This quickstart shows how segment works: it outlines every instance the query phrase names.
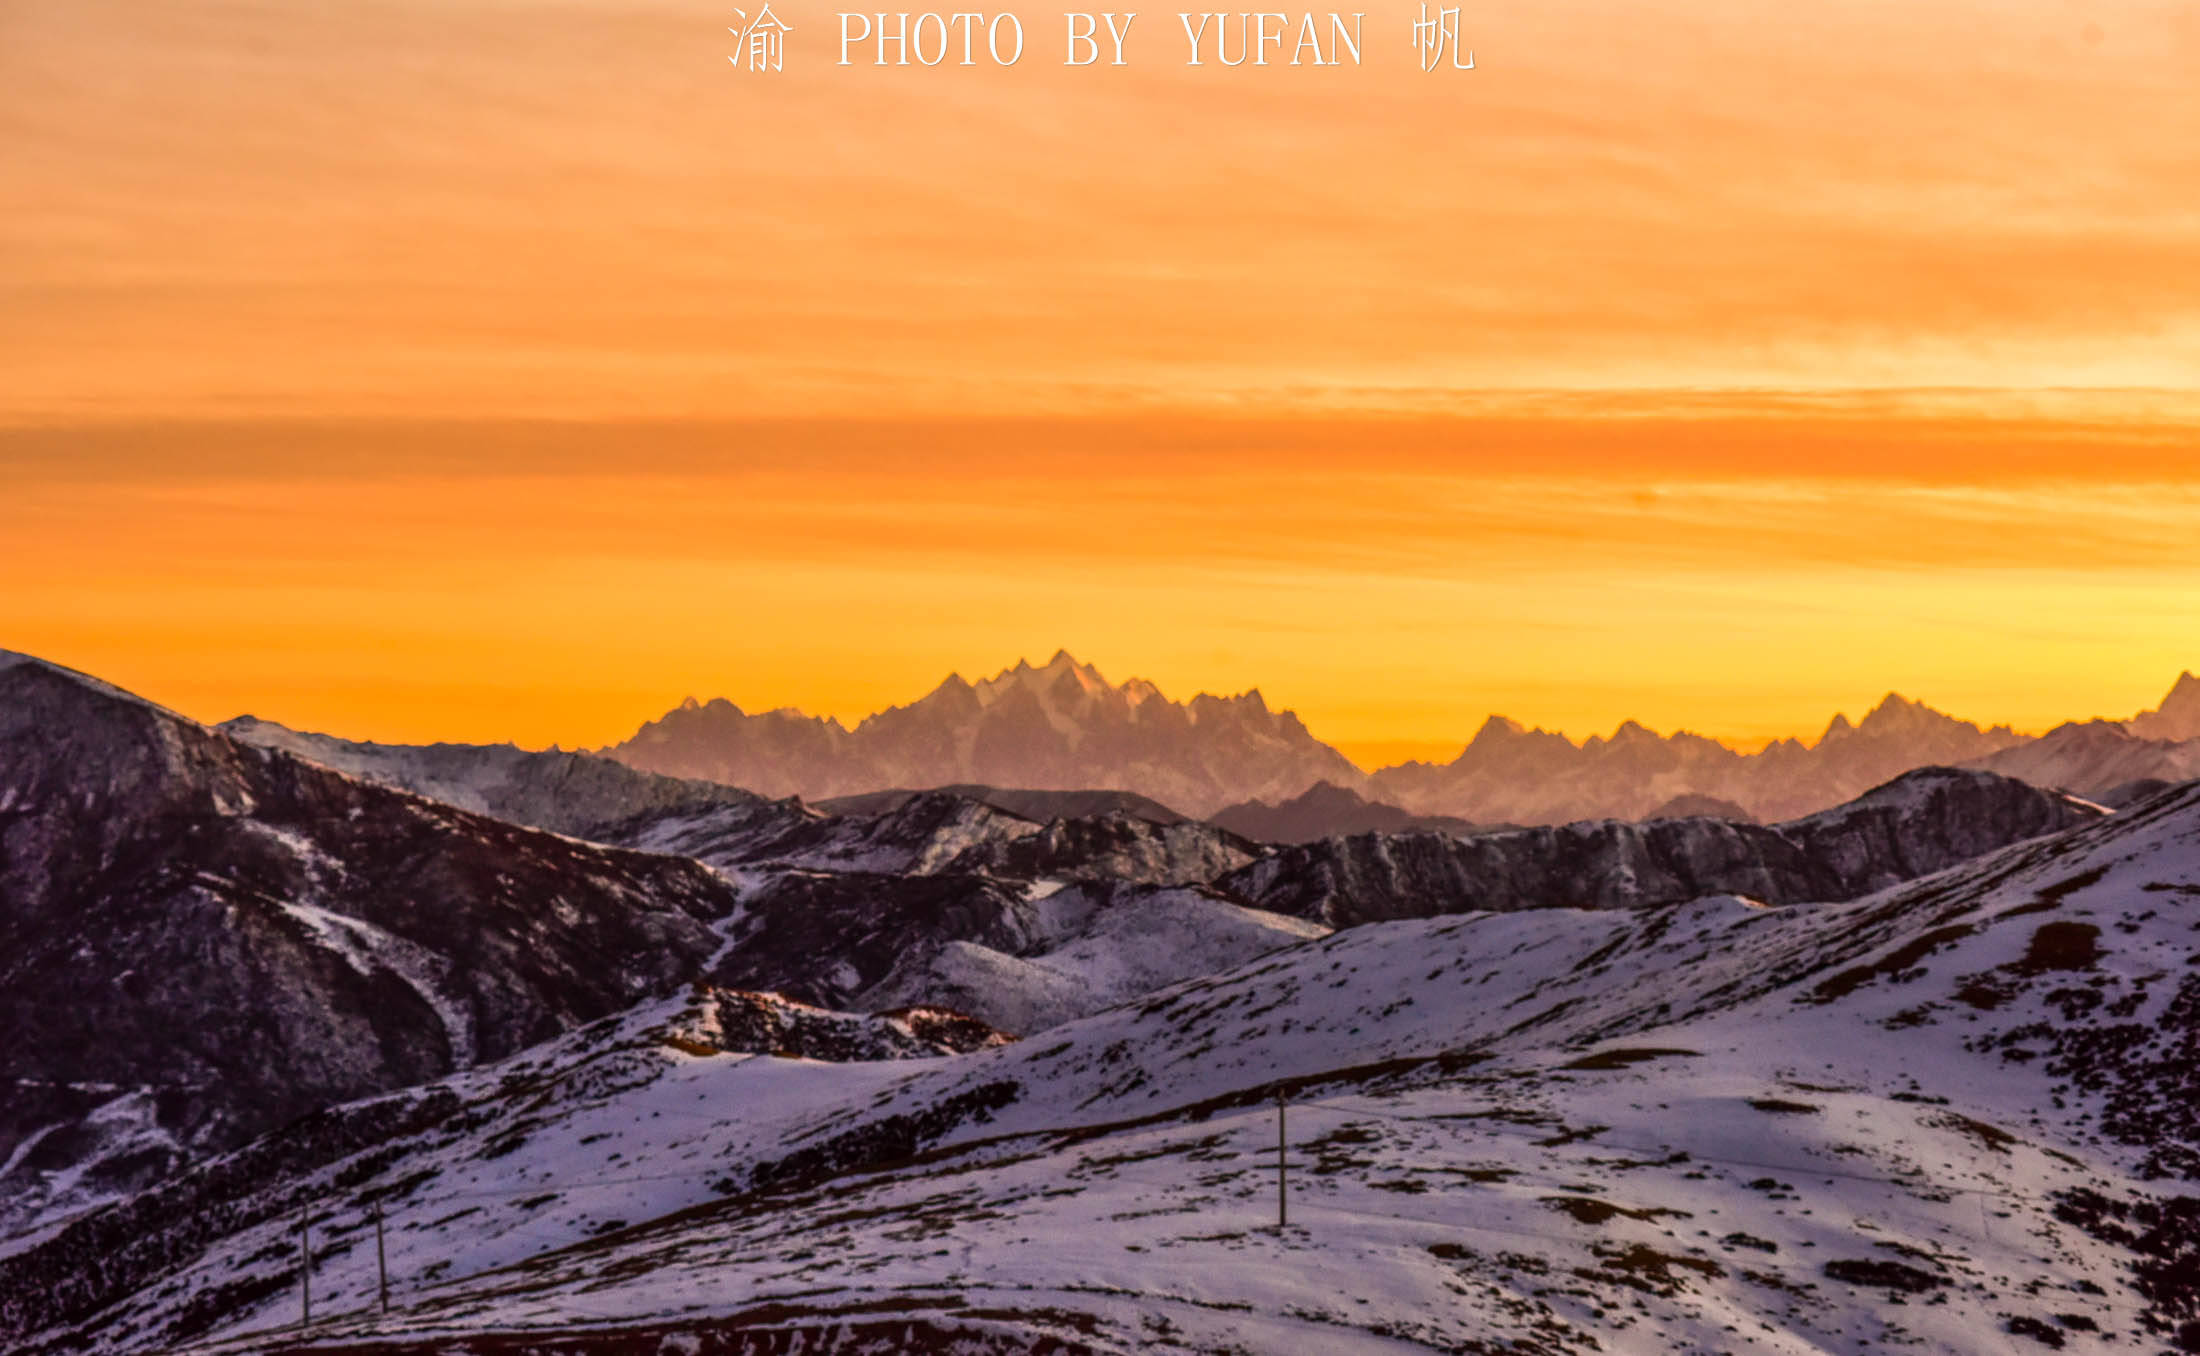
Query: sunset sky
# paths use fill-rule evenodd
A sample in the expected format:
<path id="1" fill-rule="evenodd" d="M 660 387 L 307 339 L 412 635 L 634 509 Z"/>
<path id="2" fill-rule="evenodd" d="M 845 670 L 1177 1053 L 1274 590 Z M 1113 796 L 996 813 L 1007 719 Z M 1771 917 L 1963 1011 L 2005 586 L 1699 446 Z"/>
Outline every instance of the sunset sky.
<path id="1" fill-rule="evenodd" d="M 1013 69 L 839 67 L 830 7 L 773 0 L 794 31 L 780 74 L 734 68 L 731 5 L 651 0 L 0 0 L 0 643 L 90 670 L 211 721 L 244 712 L 359 737 L 604 744 L 688 694 L 852 717 L 1058 648 L 1180 696 L 1256 686 L 1364 763 L 1452 754 L 1492 710 L 1583 736 L 1630 718 L 1742 740 L 1809 732 L 1895 688 L 1968 717 L 2029 727 L 2150 706 L 2200 654 L 2200 12 L 2178 4 L 1514 0 L 1466 7 L 1476 71 L 1417 70 L 1408 5 L 1369 8 L 1361 68 L 1187 68 L 1175 11 L 1140 12 L 1124 68 L 1064 69 L 1060 8 L 1022 8 L 1028 51 Z"/>

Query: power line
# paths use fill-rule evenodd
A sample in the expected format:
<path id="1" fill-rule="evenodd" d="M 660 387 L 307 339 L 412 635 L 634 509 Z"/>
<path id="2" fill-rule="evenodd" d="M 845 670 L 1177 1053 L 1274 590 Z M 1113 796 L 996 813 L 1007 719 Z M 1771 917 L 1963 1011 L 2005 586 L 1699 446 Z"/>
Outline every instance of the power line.
<path id="1" fill-rule="evenodd" d="M 1599 1130 L 1595 1146 L 1648 1155 L 1684 1154 L 1687 1162 L 1858 1182 L 1914 1194 L 1921 1188 L 1940 1196 L 1970 1195 L 1980 1198 L 1982 1229 L 1986 1230 L 1984 1199 L 1990 1197 L 2021 1203 L 2025 1198 L 2006 1189 L 1946 1185 L 1857 1173 L 1818 1164 L 1786 1164 L 1680 1150 L 1670 1143 L 1651 1146 L 1602 1138 Z M 718 1167 L 674 1172 L 547 1178 L 523 1185 L 500 1188 L 475 1187 L 407 1201 L 408 1213 L 424 1213 L 445 1204 L 471 1200 L 512 1199 L 629 1185 L 726 1179 L 733 1169 Z M 1302 1198 L 1301 1209 L 1372 1219 L 1388 1219 L 1433 1227 L 1523 1238 L 1549 1243 L 1575 1243 L 1569 1234 L 1517 1228 L 1485 1221 L 1439 1220 L 1394 1209 L 1371 1210 Z M 1464 1128 L 1456 1114 L 1415 1115 L 1346 1103 L 1335 1098 L 1295 1103 L 1299 1108 L 1357 1120 L 1385 1121 L 1427 1131 L 1457 1131 Z M 382 1201 L 378 1198 L 369 1205 L 377 1234 L 378 1292 L 365 1308 L 324 1316 L 322 1324 L 379 1310 L 387 1313 L 389 1283 L 381 1247 Z M 1106 1176 L 1167 1193 L 1220 1189 L 1220 1184 L 1203 1189 L 1189 1176 L 1161 1181 L 1105 1164 Z M 1520 1140 L 1542 1133 L 1543 1127 L 1493 1120 L 1476 1128 L 1486 1137 Z M 1283 1197 L 1286 1156 L 1290 1147 L 1279 1109 L 1278 1126 L 1278 1228 L 1285 1228 L 1287 1206 Z M 967 1153 L 979 1155 L 1019 1139 L 1070 1134 L 1060 1128 L 1016 1133 L 964 1146 Z M 888 1190 L 906 1180 L 903 1175 L 918 1164 L 899 1164 L 868 1175 L 874 1179 L 859 1190 Z M 415 1294 L 473 1281 L 485 1271 L 412 1288 Z M 307 1251 L 301 1271 L 301 1299 L 309 1295 L 311 1256 Z M 723 1125 L 726 1120 L 673 1108 L 654 1109 Z M 1247 1120 L 1259 1114 L 1256 1104 L 1226 1115 L 1226 1120 Z M 1249 1190 L 1229 1193 L 1244 1200 L 1253 1194 Z M 1161 1126 L 1171 1122 L 1159 1116 L 1147 1124 Z M 301 1218 L 301 1248 L 305 1246 L 306 1225 Z M 1257 1169 L 1232 1168 L 1233 1176 Z M 551 1247 L 552 1252 L 587 1239 Z M 308 1307 L 303 1321 L 311 1321 Z"/>

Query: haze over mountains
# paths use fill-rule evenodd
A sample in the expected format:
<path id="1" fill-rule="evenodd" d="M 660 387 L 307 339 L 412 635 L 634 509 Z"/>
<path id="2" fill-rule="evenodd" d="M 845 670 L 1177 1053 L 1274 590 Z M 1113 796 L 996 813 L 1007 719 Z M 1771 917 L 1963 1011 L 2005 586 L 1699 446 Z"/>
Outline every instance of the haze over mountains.
<path id="1" fill-rule="evenodd" d="M 1579 742 L 1494 715 L 1449 764 L 1414 762 L 1366 773 L 1312 734 L 1292 712 L 1271 710 L 1257 691 L 1226 699 L 1203 694 L 1181 705 L 1140 679 L 1117 686 L 1063 651 L 1039 668 L 1024 662 L 976 685 L 953 675 L 925 699 L 869 717 L 854 728 L 788 710 L 749 715 L 725 700 L 684 704 L 604 753 L 641 770 L 814 800 L 888 789 L 975 783 L 997 788 L 1108 788 L 1143 794 L 1173 809 L 1286 841 L 1377 828 L 1552 824 L 1603 818 L 1637 820 L 1718 806 L 1765 823 L 1791 819 L 1841 804 L 1909 769 L 1937 765 L 1986 767 L 2090 796 L 2143 781 L 2174 782 L 2200 774 L 2200 680 L 2182 675 L 2160 708 L 2125 722 L 2084 722 L 2036 739 L 2003 727 L 1983 728 L 1892 693 L 1856 723 L 1837 714 L 1815 741 L 1785 739 L 1748 754 L 1687 731 L 1661 736 L 1634 722 Z"/>
<path id="2" fill-rule="evenodd" d="M 850 730 L 836 721 L 785 710 L 749 715 L 724 699 L 685 703 L 605 753 L 640 770 L 742 786 L 769 795 L 799 794 L 811 800 L 882 790 L 973 783 L 1006 788 L 1132 790 L 1195 816 L 1256 796 L 1292 797 L 1321 779 L 1358 781 L 1362 774 L 1344 755 L 1313 737 L 1293 713 L 1271 711 L 1257 690 L 1229 698 L 1202 694 L 1180 705 L 1142 679 L 1115 686 L 1064 651 L 1040 668 L 1025 662 L 975 685 L 953 674 L 924 699 L 870 716 Z"/>

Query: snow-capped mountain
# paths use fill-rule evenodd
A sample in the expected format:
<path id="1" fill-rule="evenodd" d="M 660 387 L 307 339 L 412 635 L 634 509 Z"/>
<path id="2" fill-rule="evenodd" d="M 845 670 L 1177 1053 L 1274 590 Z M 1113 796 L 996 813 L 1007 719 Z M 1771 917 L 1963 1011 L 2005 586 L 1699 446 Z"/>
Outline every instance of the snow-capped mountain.
<path id="1" fill-rule="evenodd" d="M 2182 673 L 2160 706 L 2155 710 L 2141 713 L 2129 722 L 2131 732 L 2141 738 L 2179 743 L 2200 740 L 2200 678 L 2189 671 Z"/>
<path id="2" fill-rule="evenodd" d="M 502 1057 L 692 978 L 722 944 L 716 925 L 734 909 L 735 890 L 701 864 L 577 842 L 368 783 L 213 731 L 84 676 L 18 655 L 0 659 L 0 1083 L 0 1231 L 140 1185 L 203 1153 L 230 1148 L 307 1111 Z"/>
<path id="3" fill-rule="evenodd" d="M 2084 794 L 2104 796 L 2130 783 L 2150 781 L 2173 783 L 2200 778 L 2200 738 L 2177 742 L 2138 734 L 2141 722 L 2088 721 L 2065 724 L 2043 736 L 1977 762 L 1975 766 L 2020 778 L 2036 785 L 2084 789 Z"/>
<path id="4" fill-rule="evenodd" d="M 1580 743 L 1494 715 L 1450 764 L 1409 763 L 1366 774 L 1310 733 L 1293 712 L 1272 712 L 1257 692 L 1174 704 L 1141 680 L 1117 686 L 1063 652 L 1042 668 L 1023 663 L 975 685 L 953 675 L 925 699 L 868 717 L 853 729 L 786 709 L 751 716 L 725 700 L 684 703 L 604 755 L 654 776 L 622 777 L 591 755 L 526 753 L 509 746 L 386 746 L 306 734 L 246 716 L 230 724 L 232 734 L 472 809 L 583 836 L 600 836 L 620 815 L 729 801 L 734 786 L 768 797 L 799 796 L 833 813 L 866 815 L 893 808 L 922 789 L 947 790 L 1036 822 L 1116 811 L 1167 824 L 1191 811 L 1255 841 L 1302 842 L 1342 833 L 1446 830 L 1697 816 L 1775 822 L 1817 813 L 1920 766 L 1977 766 L 2094 798 L 2139 781 L 2175 782 L 2200 775 L 2200 680 L 2185 674 L 2157 709 L 2124 721 L 2069 724 L 2040 739 L 1968 723 L 1891 693 L 1857 723 L 1837 714 L 1816 741 L 1780 740 L 1748 755 L 1691 732 L 1659 735 L 1632 721 Z"/>
<path id="5" fill-rule="evenodd" d="M 2113 816 L 1849 903 L 1775 907 L 1730 895 L 1653 909 L 1479 913 L 1360 926 L 1167 989 L 1021 1042 L 933 1059 L 848 1065 L 720 1052 L 712 1039 L 652 1040 L 595 1066 L 579 1039 L 327 1120 L 372 1129 L 270 1140 L 0 1261 L 0 1324 L 21 1351 L 553 1351 L 1378 1352 L 1418 1349 L 1516 1352 L 2196 1350 L 2200 1334 L 2200 788 L 2185 787 Z M 299 1214 L 311 1229 L 316 1324 L 298 1333 Z M 376 1213 L 387 1220 L 391 1312 L 376 1308 Z"/>
<path id="6" fill-rule="evenodd" d="M 1431 833 L 1336 838 L 1283 849 L 1214 882 L 1224 893 L 1268 909 L 1339 926 L 1444 913 L 1549 908 L 1633 908 L 1719 894 L 1741 894 L 1770 903 L 1845 900 L 1944 868 L 1991 850 L 2100 817 L 2101 807 L 1989 773 L 1935 768 L 1911 772 L 1840 808 L 1773 827 L 1706 819 L 1592 822 L 1462 836 Z"/>
<path id="7" fill-rule="evenodd" d="M 1630 720 L 1608 738 L 1595 735 L 1579 745 L 1563 736 L 1494 716 L 1450 764 L 1411 763 L 1383 770 L 1370 777 L 1370 795 L 1416 812 L 1453 815 L 1481 823 L 1540 825 L 1587 819 L 1643 820 L 1659 814 L 1678 796 L 1709 796 L 1740 806 L 1750 818 L 1771 822 L 1806 815 L 1849 800 L 1907 771 L 1924 766 L 1969 764 L 2024 741 L 2007 727 L 1984 729 L 1891 693 L 1857 724 L 1837 715 L 1815 743 L 1783 739 L 1749 755 L 1686 731 L 1663 737 Z"/>
<path id="8" fill-rule="evenodd" d="M 1271 711 L 1257 690 L 1229 698 L 1202 694 L 1181 705 L 1140 679 L 1116 686 L 1063 651 L 1039 668 L 1026 662 L 975 684 L 953 674 L 922 700 L 872 715 L 852 729 L 785 710 L 751 716 L 723 699 L 680 706 L 604 753 L 641 770 L 742 786 L 769 795 L 798 794 L 812 800 L 884 789 L 974 783 L 1009 789 L 1130 790 L 1196 816 L 1254 797 L 1288 797 L 1321 780 L 1357 783 L 1363 775 L 1344 756 L 1312 736 L 1294 713 Z"/>

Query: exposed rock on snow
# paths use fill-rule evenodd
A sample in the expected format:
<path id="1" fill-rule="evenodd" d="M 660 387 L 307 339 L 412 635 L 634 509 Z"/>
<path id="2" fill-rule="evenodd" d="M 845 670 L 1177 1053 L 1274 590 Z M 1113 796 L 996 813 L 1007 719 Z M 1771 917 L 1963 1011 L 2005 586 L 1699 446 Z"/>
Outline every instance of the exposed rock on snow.
<path id="1" fill-rule="evenodd" d="M 912 1331 L 1108 1352 L 1503 1350 L 1516 1352 L 2006 1350 L 2047 1333 L 2117 1351 L 2177 1348 L 2194 1319 L 2200 1167 L 2200 788 L 2180 789 L 2078 828 L 1852 902 L 1779 908 L 1728 896 L 1649 910 L 1480 913 L 1356 927 L 1062 1026 L 1044 1038 L 935 1060 L 842 1066 L 671 1051 L 581 1074 L 574 1055 L 540 1052 L 445 1084 L 450 1100 L 499 1094 L 476 1115 L 265 1173 L 219 1211 L 137 1204 L 126 1235 L 97 1217 L 0 1265 L 16 1347 L 121 1352 L 263 1333 L 242 1348 L 280 1351 L 293 1341 L 297 1202 L 315 1210 L 318 1345 L 360 1352 L 499 1350 L 563 1333 L 561 1350 L 610 1352 L 674 1338 L 708 1349 L 792 1349 L 886 1312 Z M 94 1226 L 136 1241 L 126 1299 L 83 1288 Z M 374 1316 L 370 1208 L 390 1214 L 396 1311 Z M 1277 1093 L 1287 1094 L 1292 1227 L 1275 1229 Z"/>
<path id="2" fill-rule="evenodd" d="M 501 1237 L 504 1256 L 522 1258 L 545 1229 L 583 1236 L 615 1212 L 643 1213 L 686 1198 L 715 1173 L 706 1146 L 717 1115 L 698 1115 L 696 1088 L 745 1097 L 751 1133 L 816 1110 L 818 1090 L 835 1096 L 892 1079 L 893 1070 L 822 1079 L 816 1061 L 844 1064 L 931 1058 L 995 1046 L 1004 1038 L 963 1016 L 921 1009 L 873 1018 L 823 1011 L 772 996 L 701 988 L 597 1022 L 493 1067 L 299 1119 L 237 1152 L 186 1171 L 125 1203 L 70 1225 L 25 1254 L 0 1257 L 0 1336 L 15 1336 L 97 1313 L 210 1245 L 217 1249 L 240 1233 L 278 1239 L 300 1208 L 325 1209 L 323 1194 L 299 1184 L 314 1179 L 359 1182 L 364 1165 L 408 1165 L 366 1196 L 392 1216 L 399 1265 L 440 1229 L 406 1213 L 408 1200 L 473 1201 L 476 1240 Z M 219 1322 L 226 1306 L 258 1304 L 271 1289 L 243 1272 L 280 1259 L 263 1253 L 194 1289 L 162 1340 L 181 1341 Z M 529 1186 L 598 1161 L 610 1168 L 546 1194 Z M 324 1241 L 349 1256 L 360 1237 L 332 1229 Z M 122 1336 L 103 1321 L 93 1327 L 108 1339 Z"/>
<path id="3" fill-rule="evenodd" d="M 2082 823 L 2103 813 L 2099 807 L 1991 774 L 1927 768 L 1904 776 L 1847 806 L 1771 828 L 1703 819 L 1589 823 L 1460 837 L 1434 834 L 1368 835 L 1289 848 L 1218 880 L 1217 888 L 1265 908 L 1344 926 L 1371 921 L 1475 910 L 1639 907 L 1728 892 L 1775 903 L 1842 900 L 1953 865 L 1996 847 Z"/>
<path id="4" fill-rule="evenodd" d="M 329 1103 L 436 1078 L 476 1058 L 496 1059 L 690 979 L 721 943 L 713 924 L 733 909 L 734 890 L 700 864 L 585 844 L 457 810 L 236 741 L 95 682 L 39 662 L 0 668 L 0 1045 L 1 1232 L 147 1183 L 197 1154 L 227 1148 Z"/>

